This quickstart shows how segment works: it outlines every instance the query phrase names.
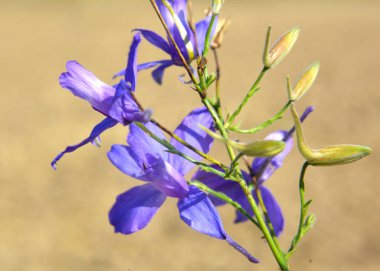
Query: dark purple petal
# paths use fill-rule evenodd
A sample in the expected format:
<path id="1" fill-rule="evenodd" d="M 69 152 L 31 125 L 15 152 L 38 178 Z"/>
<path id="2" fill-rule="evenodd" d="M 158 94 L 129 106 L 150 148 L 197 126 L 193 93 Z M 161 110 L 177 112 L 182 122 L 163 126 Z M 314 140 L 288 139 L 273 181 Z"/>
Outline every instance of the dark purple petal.
<path id="1" fill-rule="evenodd" d="M 117 87 L 117 89 L 115 97 L 110 110 L 109 115 L 120 123 L 124 125 L 129 125 L 132 121 L 136 121 L 145 123 L 149 121 L 152 113 L 151 110 L 146 110 L 143 112 L 141 111 L 135 102 L 129 89 L 125 82 L 121 80 Z"/>
<path id="2" fill-rule="evenodd" d="M 152 75 L 154 79 L 158 84 L 162 84 L 163 77 L 165 69 L 174 64 L 173 63 L 171 60 L 165 60 L 167 61 L 162 61 L 162 64 L 157 67 L 157 68 L 152 71 Z"/>
<path id="3" fill-rule="evenodd" d="M 135 187 L 118 196 L 115 203 L 109 213 L 109 221 L 114 227 L 116 233 L 131 234 L 146 227 L 166 199 L 166 196 L 149 184 L 139 186 Z"/>
<path id="4" fill-rule="evenodd" d="M 213 139 L 205 131 L 201 129 L 199 125 L 201 125 L 209 129 L 213 129 L 213 120 L 210 114 L 205 107 L 201 107 L 192 111 L 185 117 L 181 123 L 174 132 L 175 134 L 197 149 L 205 153 L 209 152 Z M 183 158 L 177 155 L 173 154 L 169 154 L 168 160 L 170 164 L 182 174 L 184 175 L 190 171 L 194 166 L 194 164 Z M 172 138 L 170 143 L 174 146 L 180 151 L 186 154 L 196 160 L 201 160 L 200 156 L 187 148 L 173 138 Z"/>
<path id="5" fill-rule="evenodd" d="M 257 178 L 257 182 L 259 185 L 266 181 L 277 169 L 281 167 L 285 158 L 290 152 L 293 146 L 293 139 L 290 137 L 288 137 L 285 143 L 285 148 L 282 152 L 275 156 L 267 158 L 261 158 L 259 157 L 254 159 L 252 163 L 252 169 L 254 174 Z M 286 131 L 277 131 L 268 135 L 265 139 L 272 140 L 276 140 L 281 141 L 287 136 L 288 132 Z"/>
<path id="6" fill-rule="evenodd" d="M 207 31 L 211 20 L 211 16 L 207 16 L 206 18 L 198 22 L 196 25 L 197 40 L 198 46 L 198 53 L 201 55 L 203 52 L 206 36 Z M 214 22 L 212 30 L 210 37 L 210 40 L 212 40 L 215 33 L 218 20 L 218 17 L 217 17 Z"/>
<path id="7" fill-rule="evenodd" d="M 148 181 L 156 188 L 166 195 L 171 197 L 182 198 L 187 195 L 189 189 L 186 181 L 183 176 L 179 173 L 168 163 L 161 158 L 154 157 L 153 155 L 148 154 L 146 155 L 147 163 L 147 167 L 145 171 L 145 175 L 141 176 L 141 179 Z"/>
<path id="8" fill-rule="evenodd" d="M 269 219 L 271 222 L 273 226 L 276 236 L 279 236 L 282 232 L 284 228 L 284 218 L 281 209 L 279 205 L 267 187 L 261 186 L 260 189 L 264 204 L 266 208 L 268 215 Z"/>
<path id="9" fill-rule="evenodd" d="M 167 41 L 159 35 L 152 31 L 144 29 L 136 29 L 133 31 L 137 31 L 141 33 L 145 39 L 153 45 L 161 49 L 170 55 L 172 54 L 171 49 Z"/>
<path id="10" fill-rule="evenodd" d="M 78 144 L 66 147 L 66 149 L 55 157 L 55 159 L 51 162 L 51 166 L 55 169 L 56 169 L 56 165 L 57 163 L 62 157 L 65 153 L 69 153 L 72 152 L 86 144 L 96 139 L 101 133 L 117 124 L 117 121 L 109 117 L 108 117 L 95 126 L 90 135 L 90 136 L 79 143 Z"/>
<path id="11" fill-rule="evenodd" d="M 257 263 L 259 261 L 251 255 L 242 247 L 230 238 L 224 230 L 220 217 L 216 209 L 209 199 L 206 194 L 197 188 L 190 186 L 190 190 L 188 194 L 185 198 L 179 200 L 177 205 L 180 213 L 180 218 L 189 226 L 193 229 L 203 234 L 205 234 L 218 239 L 225 240 L 233 247 L 245 256 L 246 256 L 249 261 Z"/>
<path id="12" fill-rule="evenodd" d="M 226 194 L 230 198 L 237 202 L 240 198 L 244 197 L 244 194 L 238 183 L 231 181 L 225 179 L 212 173 L 207 172 L 200 170 L 198 170 L 193 177 L 192 180 L 196 180 L 201 182 L 210 188 L 216 191 Z M 213 204 L 216 206 L 224 205 L 226 202 L 210 195 L 209 197 Z M 220 167 L 213 165 L 212 167 L 220 170 Z"/>
<path id="13" fill-rule="evenodd" d="M 145 174 L 144 169 L 142 163 L 144 162 L 140 158 L 134 151 L 131 147 L 122 145 L 113 145 L 110 150 L 107 154 L 111 162 L 120 170 L 127 175 L 135 178 L 140 179 L 141 176 Z"/>
<path id="14" fill-rule="evenodd" d="M 113 99 L 115 92 L 114 88 L 106 84 L 100 80 L 92 73 L 87 70 L 83 67 L 76 61 L 68 61 L 66 65 L 67 71 L 61 74 L 59 78 L 59 82 L 62 87 L 70 90 L 74 95 L 79 97 L 87 101 L 97 110 L 106 115 L 107 115 Z"/>
<path id="15" fill-rule="evenodd" d="M 226 236 L 221 220 L 217 211 L 205 193 L 194 187 L 190 186 L 190 190 L 187 196 L 179 200 L 177 205 L 180 213 L 180 218 L 189 226 L 193 229 L 201 233 L 220 239 L 225 240 Z"/>
<path id="16" fill-rule="evenodd" d="M 141 160 L 146 160 L 146 154 L 150 154 L 156 157 L 162 157 L 166 162 L 169 153 L 165 152 L 166 148 L 149 136 L 141 129 L 135 124 L 130 124 L 130 131 L 128 135 L 127 141 L 129 146 L 131 147 Z M 150 122 L 145 124 L 148 129 L 159 138 L 165 138 L 163 134 L 159 128 L 153 123 Z"/>
<path id="17" fill-rule="evenodd" d="M 137 68 L 137 50 L 138 46 L 141 41 L 141 37 L 138 33 L 134 35 L 132 43 L 130 47 L 130 51 L 129 52 L 127 65 L 125 73 L 125 81 L 129 84 L 130 84 L 132 92 L 133 90 L 134 92 L 136 88 Z"/>

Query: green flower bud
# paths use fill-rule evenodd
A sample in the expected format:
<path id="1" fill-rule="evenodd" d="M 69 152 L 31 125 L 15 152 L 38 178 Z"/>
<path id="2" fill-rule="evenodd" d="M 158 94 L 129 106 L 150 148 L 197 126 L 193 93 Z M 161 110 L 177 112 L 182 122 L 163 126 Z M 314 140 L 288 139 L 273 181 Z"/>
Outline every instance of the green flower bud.
<path id="1" fill-rule="evenodd" d="M 276 155 L 280 153 L 284 150 L 286 144 L 282 141 L 270 140 L 263 140 L 251 142 L 239 142 L 231 140 L 226 141 L 234 148 L 243 154 L 248 156 L 261 157 L 268 157 Z"/>
<path id="2" fill-rule="evenodd" d="M 215 14 L 219 14 L 222 7 L 224 3 L 224 0 L 213 0 L 212 3 L 212 13 Z"/>
<path id="3" fill-rule="evenodd" d="M 240 142 L 228 139 L 225 139 L 219 135 L 215 133 L 203 126 L 200 126 L 200 128 L 207 132 L 213 138 L 228 144 L 238 151 L 243 155 L 259 157 L 268 157 L 276 155 L 283 151 L 285 147 L 285 143 L 283 141 L 269 140 L 263 140 L 251 142 Z"/>
<path id="4" fill-rule="evenodd" d="M 282 60 L 290 51 L 294 45 L 298 37 L 300 30 L 298 27 L 294 27 L 289 30 L 281 36 L 274 42 L 273 46 L 269 50 L 269 44 L 271 28 L 270 26 L 268 29 L 265 45 L 264 52 L 264 59 L 263 57 L 264 66 L 269 69 L 274 67 L 279 64 Z"/>
<path id="5" fill-rule="evenodd" d="M 300 120 L 296 111 L 294 104 L 292 104 L 291 108 L 291 112 L 294 120 L 296 131 L 298 147 L 300 152 L 310 165 L 319 166 L 329 166 L 345 164 L 349 163 L 354 162 L 370 154 L 372 150 L 368 147 L 359 145 L 332 145 L 315 149 L 310 147 L 306 142 L 303 133 Z"/>
<path id="6" fill-rule="evenodd" d="M 291 87 L 290 80 L 289 76 L 287 79 L 288 81 L 288 91 L 289 99 L 292 101 L 296 101 L 300 99 L 308 90 L 311 87 L 315 80 L 318 74 L 320 65 L 319 66 L 319 62 L 314 62 L 314 63 L 307 67 L 300 78 L 295 85 L 295 86 Z"/>

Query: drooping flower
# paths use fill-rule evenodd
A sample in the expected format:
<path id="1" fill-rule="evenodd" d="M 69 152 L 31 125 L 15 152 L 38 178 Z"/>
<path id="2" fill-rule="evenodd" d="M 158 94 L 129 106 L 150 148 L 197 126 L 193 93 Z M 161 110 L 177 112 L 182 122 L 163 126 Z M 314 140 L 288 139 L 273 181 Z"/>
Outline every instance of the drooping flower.
<path id="1" fill-rule="evenodd" d="M 232 240 L 224 230 L 219 215 L 207 195 L 198 189 L 188 185 L 184 177 L 195 165 L 180 156 L 165 151 L 166 149 L 147 135 L 136 124 L 131 124 L 127 140 L 128 145 L 113 145 L 108 156 L 112 163 L 125 174 L 145 182 L 145 184 L 135 187 L 119 195 L 109 213 L 109 219 L 116 232 L 124 234 L 131 234 L 146 227 L 168 196 L 178 198 L 178 207 L 181 219 L 194 230 L 213 237 L 224 240 L 244 254 L 250 261 L 257 262 L 251 255 Z M 174 133 L 178 136 L 203 152 L 208 153 L 213 139 L 199 128 L 197 122 L 209 128 L 213 127 L 213 121 L 206 108 L 200 108 L 193 111 L 183 120 Z M 200 157 L 172 138 L 169 142 L 181 152 L 199 161 Z M 155 124 L 150 122 L 144 125 L 153 133 L 160 138 L 165 137 Z"/>
<path id="2" fill-rule="evenodd" d="M 202 54 L 204 47 L 207 30 L 211 20 L 211 15 L 207 15 L 206 18 L 195 24 L 196 40 L 188 22 L 189 19 L 187 13 L 187 0 L 168 0 L 166 1 L 156 0 L 156 3 L 164 20 L 167 25 L 170 32 L 179 48 L 187 63 L 191 62 Z M 143 70 L 156 67 L 152 73 L 154 80 L 159 84 L 161 84 L 165 69 L 173 65 L 180 66 L 184 66 L 174 45 L 168 36 L 166 40 L 155 32 L 145 29 L 134 29 L 143 35 L 146 40 L 169 55 L 170 59 L 161 60 L 144 63 L 138 66 L 138 70 Z M 217 20 L 215 20 L 210 38 L 212 41 L 217 24 Z M 124 74 L 124 71 L 121 71 L 114 76 L 119 76 Z M 169 6 L 173 13 L 169 9 L 165 4 Z"/>
<path id="3" fill-rule="evenodd" d="M 293 145 L 293 141 L 291 135 L 295 132 L 293 127 L 290 131 L 278 131 L 270 134 L 264 139 L 271 140 L 281 140 L 285 142 L 285 148 L 282 152 L 275 156 L 265 158 L 261 157 L 255 158 L 249 167 L 250 171 L 248 172 L 242 171 L 243 176 L 247 184 L 253 184 L 252 194 L 258 204 L 258 192 L 260 193 L 270 221 L 273 226 L 274 233 L 279 236 L 283 230 L 284 226 L 284 218 L 280 206 L 268 188 L 264 186 L 264 182 L 270 178 L 274 173 L 278 169 L 282 166 L 284 160 L 291 150 Z M 226 180 L 214 174 L 200 170 L 193 176 L 193 180 L 201 181 L 209 187 L 215 190 L 223 193 L 239 203 L 246 211 L 249 214 L 253 217 L 254 215 L 249 203 L 239 185 L 235 182 Z M 236 216 L 235 223 L 246 221 L 248 219 L 244 215 L 237 211 Z M 215 206 L 219 206 L 225 204 L 225 202 L 217 198 L 210 196 L 211 199 Z M 310 107 L 303 113 L 302 121 L 306 118 L 308 114 L 312 112 L 314 108 Z"/>
<path id="4" fill-rule="evenodd" d="M 98 79 L 94 74 L 87 70 L 76 61 L 68 61 L 66 65 L 67 71 L 61 74 L 59 78 L 59 82 L 62 87 L 68 89 L 75 95 L 89 102 L 94 109 L 107 117 L 96 125 L 88 137 L 76 145 L 69 146 L 55 157 L 51 164 L 55 170 L 56 164 L 61 157 L 66 153 L 72 152 L 86 144 L 97 139 L 101 133 L 119 123 L 123 125 L 127 125 L 133 121 L 148 122 L 152 112 L 149 110 L 141 111 L 133 98 L 131 92 L 135 90 L 136 83 L 137 63 L 136 58 L 138 45 L 141 40 L 140 34 L 135 34 L 130 49 L 127 67 L 124 78 L 115 86 L 110 86 Z"/>

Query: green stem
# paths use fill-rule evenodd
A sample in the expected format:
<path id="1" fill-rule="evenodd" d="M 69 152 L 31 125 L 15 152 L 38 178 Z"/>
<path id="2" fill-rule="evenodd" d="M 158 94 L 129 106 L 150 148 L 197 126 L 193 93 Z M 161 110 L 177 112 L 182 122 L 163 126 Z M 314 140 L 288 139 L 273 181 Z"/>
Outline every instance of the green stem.
<path id="1" fill-rule="evenodd" d="M 258 227 L 260 228 L 258 224 L 244 209 L 239 203 L 233 200 L 223 193 L 215 191 L 199 181 L 194 180 L 190 182 L 187 184 L 192 185 L 198 188 L 206 193 L 218 198 L 224 201 L 232 206 L 236 209 L 248 219 Z"/>
<path id="2" fill-rule="evenodd" d="M 257 199 L 258 197 L 260 207 L 262 210 L 266 219 L 270 232 L 277 247 L 280 248 L 280 245 L 275 234 L 274 228 L 272 222 L 271 222 L 265 205 L 263 200 L 261 192 L 259 187 L 256 187 L 255 191 L 256 193 Z"/>
<path id="3" fill-rule="evenodd" d="M 236 170 L 240 176 L 237 180 L 243 191 L 251 207 L 259 225 L 262 232 L 267 241 L 269 246 L 279 265 L 282 271 L 288 271 L 287 262 L 281 250 L 277 245 L 273 239 L 271 234 L 257 205 L 253 197 L 251 192 L 244 179 L 241 177 L 242 175 L 236 164 Z M 210 103 L 208 99 L 202 99 L 203 103 L 209 111 L 213 118 L 223 138 L 228 139 L 227 131 L 226 130 L 218 116 L 214 108 Z M 227 142 L 226 147 L 231 160 L 231 161 L 235 161 L 235 155 L 233 149 Z"/>
<path id="4" fill-rule="evenodd" d="M 247 185 L 243 179 L 239 179 L 239 183 L 245 195 L 249 202 L 254 213 L 261 230 L 264 235 L 273 254 L 282 271 L 289 271 L 288 267 L 287 262 L 282 252 L 273 239 L 271 234 L 255 201 Z"/>
<path id="5" fill-rule="evenodd" d="M 282 117 L 285 112 L 289 107 L 291 105 L 291 101 L 288 101 L 283 107 L 280 111 L 279 111 L 270 119 L 262 123 L 258 126 L 254 128 L 245 130 L 242 130 L 238 128 L 234 127 L 229 127 L 228 129 L 235 132 L 245 134 L 253 134 L 258 132 L 269 126 L 275 122 L 276 121 L 282 118 Z"/>
<path id="6" fill-rule="evenodd" d="M 212 30 L 215 20 L 217 16 L 217 14 L 212 14 L 211 20 L 207 30 L 204 45 L 204 49 L 202 55 L 204 57 L 206 57 L 208 53 L 210 46 L 211 42 L 211 38 L 210 40 Z"/>
<path id="7" fill-rule="evenodd" d="M 300 218 L 297 232 L 286 255 L 287 260 L 295 251 L 296 247 L 298 243 L 302 237 L 302 232 L 305 219 L 307 211 L 307 208 L 310 202 L 305 202 L 304 192 L 305 190 L 304 178 L 307 168 L 309 165 L 308 161 L 307 163 L 306 161 L 303 165 L 300 176 L 299 183 L 300 204 L 301 205 L 300 210 Z"/>
<path id="8" fill-rule="evenodd" d="M 245 97 L 242 102 L 238 107 L 232 114 L 228 119 L 225 125 L 225 127 L 229 127 L 240 113 L 242 109 L 247 103 L 254 94 L 259 90 L 258 86 L 262 79 L 268 69 L 269 68 L 264 67 L 263 68 L 255 82 L 254 82 L 252 86 Z"/>

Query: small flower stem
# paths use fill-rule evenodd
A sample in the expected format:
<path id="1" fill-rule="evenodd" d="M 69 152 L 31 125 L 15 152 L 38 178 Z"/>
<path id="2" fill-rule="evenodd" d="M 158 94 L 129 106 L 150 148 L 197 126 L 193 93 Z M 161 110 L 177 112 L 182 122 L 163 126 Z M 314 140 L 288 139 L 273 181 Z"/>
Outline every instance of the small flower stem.
<path id="1" fill-rule="evenodd" d="M 153 119 L 151 119 L 152 124 L 153 123 L 162 130 L 170 136 L 172 137 L 183 145 L 202 157 L 207 160 L 213 164 L 217 165 L 223 169 L 227 171 L 227 167 L 218 161 L 214 158 L 202 152 L 190 144 L 188 143 L 164 126 L 157 121 Z M 135 93 L 131 92 L 131 95 L 133 99 L 138 106 L 141 111 L 145 111 L 142 105 L 134 94 Z"/>
<path id="2" fill-rule="evenodd" d="M 202 152 L 193 146 L 188 143 L 165 127 L 155 120 L 153 119 L 152 118 L 151 122 L 158 126 L 163 131 L 189 149 L 203 158 L 209 161 L 209 162 L 218 166 L 225 170 L 228 168 L 214 158 Z"/>
<path id="3" fill-rule="evenodd" d="M 259 75 L 255 81 L 246 95 L 242 102 L 238 107 L 232 114 L 228 119 L 225 125 L 225 127 L 229 127 L 240 113 L 242 109 L 256 92 L 259 90 L 258 86 L 266 72 L 267 72 L 268 68 L 264 67 L 263 68 Z"/>
<path id="4" fill-rule="evenodd" d="M 302 231 L 306 215 L 306 211 L 308 211 L 304 209 L 307 208 L 308 203 L 305 200 L 304 194 L 305 190 L 304 178 L 307 168 L 310 164 L 307 162 L 305 162 L 302 167 L 302 169 L 300 175 L 299 184 L 300 204 L 301 205 L 300 210 L 300 218 L 297 232 L 286 255 L 287 260 L 294 253 L 297 245 L 300 240 L 301 240 L 302 236 Z"/>
<path id="5" fill-rule="evenodd" d="M 217 16 L 217 14 L 212 14 L 212 15 L 209 26 L 208 27 L 205 38 L 204 47 L 202 55 L 203 57 L 207 57 L 208 52 L 210 47 L 211 41 L 210 39 L 212 30 L 215 20 Z"/>
<path id="6" fill-rule="evenodd" d="M 155 4 L 155 0 L 150 0 L 151 3 L 164 28 L 167 33 L 177 52 L 177 53 L 181 60 L 183 65 L 184 66 L 192 81 L 196 87 L 198 84 L 196 78 L 195 78 L 191 69 L 174 39 L 174 38 L 169 29 L 165 21 L 162 16 L 156 3 Z"/>
<path id="7" fill-rule="evenodd" d="M 187 183 L 190 185 L 192 185 L 198 188 L 206 193 L 218 198 L 219 199 L 224 201 L 232 206 L 236 209 L 248 219 L 258 227 L 260 228 L 258 224 L 244 209 L 239 203 L 233 200 L 223 193 L 215 191 L 199 181 L 194 180 Z"/>
<path id="8" fill-rule="evenodd" d="M 279 119 L 281 119 L 286 110 L 288 109 L 291 104 L 291 103 L 289 100 L 281 109 L 281 110 L 276 113 L 273 117 L 266 121 L 262 123 L 258 126 L 254 128 L 245 130 L 239 129 L 235 127 L 229 127 L 228 129 L 235 132 L 245 134 L 253 134 L 258 132 L 269 126 Z"/>
<path id="9" fill-rule="evenodd" d="M 216 69 L 216 73 L 215 90 L 216 102 L 215 107 L 220 118 L 222 118 L 221 105 L 220 90 L 220 86 L 221 70 L 217 49 L 214 48 L 212 49 L 215 61 Z"/>

